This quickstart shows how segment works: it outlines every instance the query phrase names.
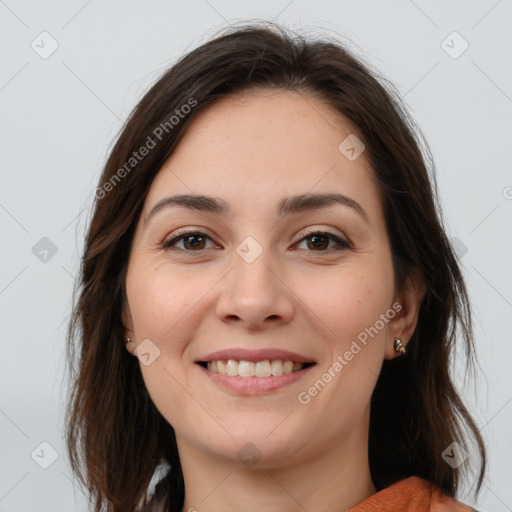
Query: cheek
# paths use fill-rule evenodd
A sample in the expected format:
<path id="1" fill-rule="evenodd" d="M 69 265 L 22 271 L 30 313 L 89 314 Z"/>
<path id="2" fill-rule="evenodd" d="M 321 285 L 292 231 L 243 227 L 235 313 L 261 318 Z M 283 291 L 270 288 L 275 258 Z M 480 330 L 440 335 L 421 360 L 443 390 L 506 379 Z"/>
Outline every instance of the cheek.
<path id="1" fill-rule="evenodd" d="M 336 333 L 328 347 L 330 358 L 326 363 L 325 371 L 337 375 L 330 381 L 329 390 L 316 405 L 328 407 L 331 412 L 337 414 L 352 412 L 354 416 L 360 414 L 368 402 L 376 382 L 382 364 L 385 347 L 384 339 L 389 321 L 394 317 L 395 312 L 391 309 L 394 290 L 393 275 L 391 260 L 368 258 L 367 262 L 357 267 L 345 268 L 330 279 L 330 285 L 323 297 L 324 305 L 318 309 L 325 313 L 323 319 Z M 339 363 L 334 367 L 335 362 Z"/>
<path id="2" fill-rule="evenodd" d="M 328 338 L 344 345 L 348 340 L 356 337 L 361 332 L 373 325 L 391 306 L 393 295 L 393 275 L 391 267 L 381 264 L 385 262 L 359 261 L 357 265 L 345 265 L 334 271 L 316 276 L 310 275 L 303 283 L 300 296 L 324 325 Z"/>
<path id="3" fill-rule="evenodd" d="M 190 396 L 182 391 L 186 380 L 182 363 L 182 357 L 190 327 L 190 314 L 193 307 L 202 294 L 197 289 L 193 278 L 174 272 L 164 265 L 153 265 L 143 262 L 133 259 L 127 275 L 126 286 L 133 319 L 136 339 L 140 342 L 145 339 L 150 339 L 159 350 L 159 354 L 149 366 L 140 362 L 140 368 L 146 388 L 155 406 L 166 420 L 174 426 L 191 420 L 182 417 L 184 412 L 190 410 Z"/>
<path id="4" fill-rule="evenodd" d="M 127 292 L 138 338 L 145 337 L 163 342 L 172 329 L 190 312 L 201 296 L 201 291 L 193 277 L 175 272 L 171 273 L 165 265 L 140 267 L 134 264 L 133 271 L 127 275 Z"/>

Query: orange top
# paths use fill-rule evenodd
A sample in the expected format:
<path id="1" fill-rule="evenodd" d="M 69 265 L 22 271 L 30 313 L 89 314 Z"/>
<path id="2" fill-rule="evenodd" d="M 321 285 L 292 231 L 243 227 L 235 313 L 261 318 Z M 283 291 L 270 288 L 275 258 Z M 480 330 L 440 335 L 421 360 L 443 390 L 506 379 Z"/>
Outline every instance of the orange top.
<path id="1" fill-rule="evenodd" d="M 371 496 L 359 504 L 351 508 L 346 512 L 479 512 L 469 506 L 462 503 L 447 496 L 435 485 L 417 476 L 412 476 L 395 483 Z"/>
<path id="2" fill-rule="evenodd" d="M 416 476 L 411 476 L 395 483 L 371 496 L 345 512 L 478 512 L 473 508 L 449 497 L 442 492 L 439 488 L 425 480 Z M 163 512 L 167 510 L 165 501 L 167 496 L 160 488 L 158 498 L 154 495 L 144 512 Z"/>

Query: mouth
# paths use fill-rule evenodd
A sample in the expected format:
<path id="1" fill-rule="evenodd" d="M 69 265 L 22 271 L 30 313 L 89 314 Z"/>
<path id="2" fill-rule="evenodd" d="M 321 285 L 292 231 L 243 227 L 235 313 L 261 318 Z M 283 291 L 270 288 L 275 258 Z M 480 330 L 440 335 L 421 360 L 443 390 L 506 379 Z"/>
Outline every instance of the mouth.
<path id="1" fill-rule="evenodd" d="M 273 377 L 278 377 L 288 374 L 296 373 L 306 369 L 316 364 L 315 362 L 304 362 L 294 361 L 290 359 L 269 359 L 257 361 L 226 359 L 216 359 L 218 360 L 199 361 L 195 362 L 210 372 L 231 377 L 254 377 L 258 378 Z"/>
<path id="2" fill-rule="evenodd" d="M 312 357 L 285 350 L 268 348 L 250 349 L 239 347 L 235 348 L 220 350 L 201 356 L 195 362 L 200 371 L 210 382 L 234 395 L 263 395 L 274 392 L 294 384 L 303 379 L 318 362 Z"/>
<path id="3" fill-rule="evenodd" d="M 209 361 L 197 361 L 196 366 L 209 381 L 232 394 L 240 396 L 255 395 L 266 395 L 287 387 L 305 378 L 317 363 L 313 362 L 299 362 L 288 359 L 284 360 L 275 359 L 254 361 L 227 359 L 218 359 Z"/>

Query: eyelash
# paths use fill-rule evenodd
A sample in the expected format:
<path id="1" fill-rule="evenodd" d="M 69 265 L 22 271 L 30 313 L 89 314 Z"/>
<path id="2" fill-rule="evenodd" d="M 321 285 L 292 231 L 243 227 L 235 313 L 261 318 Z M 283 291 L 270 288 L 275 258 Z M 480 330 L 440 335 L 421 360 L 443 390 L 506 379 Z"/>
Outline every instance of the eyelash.
<path id="1" fill-rule="evenodd" d="M 348 242 L 340 238 L 336 235 L 330 232 L 318 230 L 315 230 L 303 236 L 297 243 L 297 244 L 308 238 L 315 236 L 321 236 L 329 238 L 338 244 L 338 248 L 333 248 L 321 251 L 307 251 L 310 252 L 329 252 L 335 250 L 349 249 L 351 246 Z M 170 249 L 174 244 L 183 239 L 194 236 L 211 239 L 208 235 L 200 231 L 194 230 L 183 230 L 185 231 L 178 232 L 176 236 L 171 239 L 164 241 L 160 249 Z M 195 251 L 183 249 L 178 249 L 182 251 L 192 253 L 196 252 L 199 253 L 207 249 L 202 249 L 198 251 Z"/>

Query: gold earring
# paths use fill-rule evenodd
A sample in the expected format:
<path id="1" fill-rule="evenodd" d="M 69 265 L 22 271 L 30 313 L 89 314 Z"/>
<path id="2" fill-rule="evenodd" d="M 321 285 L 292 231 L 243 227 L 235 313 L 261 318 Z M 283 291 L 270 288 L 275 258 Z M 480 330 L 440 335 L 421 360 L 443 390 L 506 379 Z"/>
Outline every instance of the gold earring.
<path id="1" fill-rule="evenodd" d="M 402 354 L 405 354 L 406 351 L 404 346 L 399 338 L 395 338 L 394 341 L 394 350 Z"/>

